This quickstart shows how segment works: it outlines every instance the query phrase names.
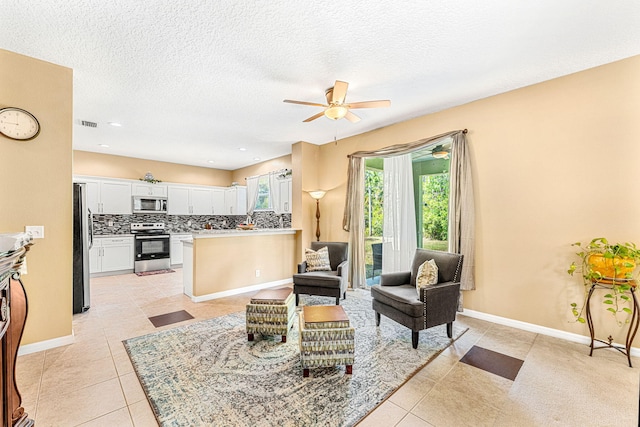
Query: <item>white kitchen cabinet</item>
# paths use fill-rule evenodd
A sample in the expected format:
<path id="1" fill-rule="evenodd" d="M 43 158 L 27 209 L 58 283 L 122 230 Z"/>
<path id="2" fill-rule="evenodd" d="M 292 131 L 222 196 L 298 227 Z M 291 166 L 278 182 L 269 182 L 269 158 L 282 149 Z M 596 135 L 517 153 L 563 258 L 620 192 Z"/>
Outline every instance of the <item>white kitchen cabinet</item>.
<path id="1" fill-rule="evenodd" d="M 214 201 L 215 189 L 210 187 L 195 187 L 169 186 L 167 190 L 167 213 L 170 215 L 209 215 L 218 214 L 214 206 Z"/>
<path id="2" fill-rule="evenodd" d="M 291 205 L 292 201 L 292 179 L 289 178 L 279 181 L 278 189 L 279 193 L 280 213 L 291 213 L 292 209 Z"/>
<path id="3" fill-rule="evenodd" d="M 134 266 L 134 237 L 127 236 L 121 237 L 94 237 L 93 246 L 90 251 L 90 273 L 100 273 L 124 270 L 132 270 Z"/>
<path id="4" fill-rule="evenodd" d="M 132 195 L 137 196 L 154 196 L 167 197 L 167 185 L 162 185 L 150 183 L 133 183 L 132 186 Z"/>
<path id="5" fill-rule="evenodd" d="M 225 212 L 225 188 L 213 188 L 212 192 L 212 196 L 213 214 L 218 215 L 223 215 Z"/>
<path id="6" fill-rule="evenodd" d="M 194 215 L 209 215 L 213 214 L 213 200 L 212 189 L 208 188 L 191 188 L 190 190 L 192 213 Z"/>
<path id="7" fill-rule="evenodd" d="M 170 238 L 170 249 L 171 265 L 179 265 L 183 263 L 183 241 L 191 241 L 193 237 L 191 234 L 172 234 Z"/>
<path id="8" fill-rule="evenodd" d="M 190 191 L 189 187 L 175 186 L 168 186 L 167 213 L 170 215 L 187 215 L 191 214 L 190 195 Z"/>
<path id="9" fill-rule="evenodd" d="M 230 215 L 246 215 L 247 211 L 247 188 L 244 186 L 233 186 L 235 187 L 230 187 L 225 190 L 225 214 Z"/>
<path id="10" fill-rule="evenodd" d="M 210 187 L 168 186 L 168 214 L 173 215 L 202 215 L 223 214 L 223 205 L 220 201 L 220 192 L 225 190 Z"/>
<path id="11" fill-rule="evenodd" d="M 95 214 L 132 214 L 132 190 L 131 183 L 126 181 L 85 179 L 77 179 L 76 182 L 84 182 L 87 186 L 87 207 Z"/>

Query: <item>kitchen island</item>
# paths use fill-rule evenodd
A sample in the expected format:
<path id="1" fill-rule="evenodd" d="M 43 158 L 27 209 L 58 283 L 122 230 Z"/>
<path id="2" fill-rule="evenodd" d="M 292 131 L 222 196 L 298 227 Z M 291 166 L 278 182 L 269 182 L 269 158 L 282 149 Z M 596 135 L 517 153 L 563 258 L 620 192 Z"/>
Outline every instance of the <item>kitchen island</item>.
<path id="1" fill-rule="evenodd" d="M 207 230 L 193 233 L 193 240 L 183 242 L 183 273 L 184 293 L 195 302 L 199 302 L 290 283 L 292 276 L 297 271 L 297 265 L 301 260 L 302 252 L 300 238 L 300 230 L 290 229 L 256 229 L 252 230 Z"/>

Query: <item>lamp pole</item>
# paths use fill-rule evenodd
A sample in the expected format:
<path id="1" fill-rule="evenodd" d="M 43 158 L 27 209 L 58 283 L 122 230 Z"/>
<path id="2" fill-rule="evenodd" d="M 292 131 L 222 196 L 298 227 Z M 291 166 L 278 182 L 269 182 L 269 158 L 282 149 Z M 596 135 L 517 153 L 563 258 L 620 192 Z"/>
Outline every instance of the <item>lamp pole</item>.
<path id="1" fill-rule="evenodd" d="M 326 191 L 321 190 L 317 190 L 315 191 L 311 191 L 309 192 L 310 196 L 316 200 L 316 235 L 317 241 L 320 241 L 320 225 L 319 227 L 320 216 L 319 201 L 326 193 Z"/>
<path id="2" fill-rule="evenodd" d="M 320 219 L 319 200 L 320 199 L 316 199 L 316 235 L 317 241 L 320 241 L 320 228 L 319 223 Z"/>

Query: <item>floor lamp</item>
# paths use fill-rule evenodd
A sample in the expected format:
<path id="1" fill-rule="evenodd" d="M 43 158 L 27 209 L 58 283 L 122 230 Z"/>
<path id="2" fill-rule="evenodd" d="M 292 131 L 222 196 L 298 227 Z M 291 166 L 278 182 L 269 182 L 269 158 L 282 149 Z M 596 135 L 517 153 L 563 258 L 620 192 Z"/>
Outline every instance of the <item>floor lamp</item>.
<path id="1" fill-rule="evenodd" d="M 320 241 L 320 229 L 319 225 L 320 217 L 319 202 L 322 197 L 326 194 L 326 191 L 318 190 L 314 191 L 310 191 L 309 193 L 312 198 L 316 200 L 316 235 L 317 241 Z"/>

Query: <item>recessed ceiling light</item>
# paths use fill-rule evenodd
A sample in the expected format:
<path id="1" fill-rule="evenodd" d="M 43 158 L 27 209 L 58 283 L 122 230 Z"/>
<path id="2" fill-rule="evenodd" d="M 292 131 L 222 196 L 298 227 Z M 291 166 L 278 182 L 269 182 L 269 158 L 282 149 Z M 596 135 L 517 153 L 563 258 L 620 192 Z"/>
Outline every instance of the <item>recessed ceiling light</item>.
<path id="1" fill-rule="evenodd" d="M 258 157 L 253 158 L 254 161 L 257 161 L 262 160 Z"/>
<path id="2" fill-rule="evenodd" d="M 247 149 L 243 147 L 238 149 L 241 151 L 247 151 Z"/>
<path id="3" fill-rule="evenodd" d="M 214 161 L 213 160 L 209 160 L 206 162 L 210 163 L 214 163 Z"/>
<path id="4" fill-rule="evenodd" d="M 110 146 L 106 144 L 98 144 L 99 146 L 105 148 L 109 148 Z"/>
<path id="5" fill-rule="evenodd" d="M 121 123 L 117 122 L 108 122 L 109 125 L 116 127 L 121 127 L 122 125 Z"/>

